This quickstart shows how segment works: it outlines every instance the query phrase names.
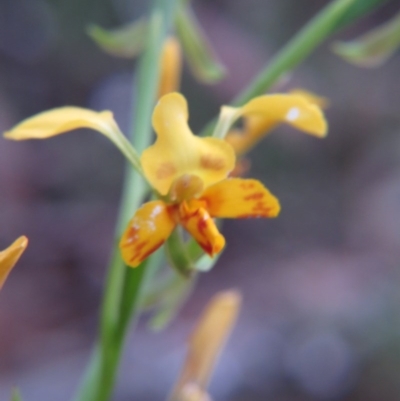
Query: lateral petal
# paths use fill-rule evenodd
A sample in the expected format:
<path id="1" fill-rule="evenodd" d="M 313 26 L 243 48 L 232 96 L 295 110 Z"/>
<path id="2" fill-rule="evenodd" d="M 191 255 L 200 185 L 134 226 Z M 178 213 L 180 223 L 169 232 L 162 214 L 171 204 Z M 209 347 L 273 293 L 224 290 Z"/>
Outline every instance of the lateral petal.
<path id="1" fill-rule="evenodd" d="M 101 133 L 110 139 L 140 173 L 142 173 L 138 154 L 120 130 L 114 119 L 111 111 L 106 111 L 98 112 L 88 109 L 73 106 L 59 108 L 43 112 L 24 120 L 9 131 L 4 133 L 4 138 L 15 140 L 40 139 L 45 139 L 73 130 L 81 128 L 87 128 L 95 130 Z"/>
<path id="2" fill-rule="evenodd" d="M 108 111 L 97 112 L 92 110 L 77 107 L 69 106 L 54 109 L 40 113 L 23 121 L 4 134 L 4 138 L 15 140 L 38 139 L 44 139 L 64 133 L 73 130 L 81 128 L 86 128 L 93 129 L 102 133 L 111 139 L 119 129 L 113 117 L 112 112 Z"/>
<path id="3" fill-rule="evenodd" d="M 220 233 L 215 223 L 206 209 L 198 205 L 198 201 L 194 200 L 193 202 L 188 203 L 184 201 L 180 205 L 179 212 L 180 222 L 182 225 L 194 238 L 207 254 L 213 256 L 219 253 L 225 245 L 225 238 Z"/>
<path id="4" fill-rule="evenodd" d="M 276 217 L 280 211 L 280 205 L 278 199 L 265 188 L 261 182 L 253 179 L 230 178 L 222 181 L 206 189 L 202 195 L 200 200 L 205 202 L 207 210 L 212 217 L 227 218 L 273 217 Z"/>
<path id="5" fill-rule="evenodd" d="M 157 134 L 157 141 L 142 153 L 141 160 L 145 176 L 151 184 L 160 194 L 165 195 L 175 180 L 185 174 L 198 176 L 203 181 L 205 188 L 225 178 L 234 167 L 235 157 L 232 147 L 223 140 L 215 138 L 203 138 L 193 135 L 188 125 L 188 111 L 186 99 L 180 93 L 170 93 L 161 98 L 155 108 L 153 115 L 153 126 Z"/>
<path id="6" fill-rule="evenodd" d="M 15 265 L 26 248 L 28 244 L 28 240 L 26 236 L 21 236 L 16 240 L 6 249 L 0 252 L 0 290 L 3 285 L 9 274 Z"/>
<path id="7" fill-rule="evenodd" d="M 123 235 L 119 244 L 123 259 L 126 264 L 131 267 L 136 267 L 152 253 L 156 251 L 167 239 L 175 227 L 175 223 L 167 205 L 163 202 L 158 200 L 146 203 L 140 208 L 136 212 L 134 216 L 130 221 Z"/>
<path id="8" fill-rule="evenodd" d="M 261 137 L 267 133 L 275 126 L 280 123 L 286 123 L 298 129 L 315 136 L 320 137 L 324 137 L 327 132 L 327 124 L 321 109 L 315 102 L 300 94 L 275 94 L 256 97 L 240 108 L 223 107 L 221 111 L 221 119 L 229 119 L 229 121 L 218 123 L 217 128 L 222 126 L 224 130 L 228 130 L 238 118 L 244 117 L 244 128 L 242 133 L 236 132 L 227 135 L 226 139 L 235 149 L 237 153 L 243 153 L 250 149 Z M 219 137 L 224 137 L 224 133 L 218 132 Z"/>
<path id="9" fill-rule="evenodd" d="M 27 139 L 44 139 L 80 128 L 89 128 L 99 132 L 107 137 L 122 153 L 132 164 L 137 171 L 142 175 L 142 168 L 140 165 L 139 155 L 120 130 L 114 119 L 112 112 L 107 110 L 100 112 L 73 106 L 50 110 L 40 113 L 21 122 L 9 131 L 4 133 L 4 137 L 16 141 L 21 141 Z"/>
<path id="10" fill-rule="evenodd" d="M 269 127 L 274 124 L 285 122 L 303 131 L 320 137 L 325 136 L 327 127 L 325 119 L 320 108 L 316 106 L 314 102 L 307 101 L 307 99 L 300 95 L 280 94 L 261 96 L 253 99 L 241 108 L 241 116 L 256 116 L 260 117 L 258 124 L 259 129 L 265 126 Z"/>

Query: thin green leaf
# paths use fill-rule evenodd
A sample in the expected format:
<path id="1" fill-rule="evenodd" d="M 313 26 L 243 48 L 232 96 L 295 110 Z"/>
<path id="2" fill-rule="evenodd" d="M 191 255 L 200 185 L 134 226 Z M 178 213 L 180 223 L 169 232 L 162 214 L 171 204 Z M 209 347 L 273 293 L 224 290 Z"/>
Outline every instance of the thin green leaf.
<path id="1" fill-rule="evenodd" d="M 181 4 L 177 10 L 176 19 L 176 28 L 181 44 L 189 65 L 194 76 L 202 82 L 211 84 L 224 78 L 226 71 L 225 67 L 216 59 L 209 43 L 196 18 L 188 5 Z"/>
<path id="2" fill-rule="evenodd" d="M 333 51 L 347 61 L 361 67 L 378 67 L 387 61 L 400 46 L 400 13 L 386 23 L 372 30 L 360 37 L 350 42 L 338 42 L 333 44 Z"/>
<path id="3" fill-rule="evenodd" d="M 139 20 L 119 28 L 112 30 L 107 30 L 96 25 L 89 26 L 87 30 L 88 35 L 96 42 L 96 44 L 106 52 L 114 56 L 126 58 L 133 58 L 140 54 L 144 47 L 146 40 L 146 36 L 148 29 L 148 24 L 146 20 L 141 19 Z"/>

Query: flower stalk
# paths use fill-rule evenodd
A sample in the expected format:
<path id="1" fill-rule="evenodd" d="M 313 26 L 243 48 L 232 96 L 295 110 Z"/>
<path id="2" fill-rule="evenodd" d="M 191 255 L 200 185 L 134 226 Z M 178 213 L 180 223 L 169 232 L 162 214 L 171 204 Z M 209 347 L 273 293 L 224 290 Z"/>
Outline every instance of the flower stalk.
<path id="1" fill-rule="evenodd" d="M 81 388 L 75 399 L 77 401 L 107 401 L 111 396 L 113 388 L 125 337 L 130 322 L 134 320 L 135 312 L 139 304 L 142 285 L 146 280 L 146 276 L 159 265 L 160 259 L 156 253 L 142 264 L 141 268 L 133 270 L 126 267 L 121 258 L 117 245 L 114 249 L 109 268 L 100 320 L 101 332 L 99 342 L 96 346 L 83 383 Z M 159 75 L 159 61 L 164 40 L 167 35 L 174 13 L 176 0 L 154 0 L 148 28 L 148 42 L 140 61 L 136 80 L 137 88 L 135 104 L 136 108 L 131 126 L 131 140 L 135 149 L 140 153 L 151 142 L 151 114 L 156 98 Z M 116 239 L 120 237 L 123 228 L 129 218 L 142 202 L 148 191 L 147 185 L 139 174 L 129 168 L 126 175 L 124 190 L 116 231 Z"/>

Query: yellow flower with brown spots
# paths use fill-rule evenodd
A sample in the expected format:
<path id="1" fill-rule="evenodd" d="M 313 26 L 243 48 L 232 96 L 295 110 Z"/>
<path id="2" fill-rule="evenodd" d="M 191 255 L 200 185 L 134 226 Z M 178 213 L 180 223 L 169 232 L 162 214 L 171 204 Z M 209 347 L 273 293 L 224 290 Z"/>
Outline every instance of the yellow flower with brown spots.
<path id="1" fill-rule="evenodd" d="M 44 139 L 80 128 L 90 128 L 98 131 L 107 137 L 116 145 L 132 164 L 147 180 L 156 193 L 158 199 L 146 203 L 135 213 L 121 239 L 120 246 L 125 263 L 134 268 L 164 243 L 178 225 L 182 226 L 198 243 L 208 255 L 214 256 L 224 248 L 225 240 L 214 223 L 214 218 L 276 217 L 280 210 L 279 202 L 258 180 L 229 178 L 236 162 L 235 152 L 240 153 L 260 138 L 260 133 L 280 122 L 285 121 L 300 129 L 318 136 L 324 136 L 326 132 L 326 122 L 320 109 L 313 100 L 301 94 L 261 96 L 253 99 L 243 106 L 236 108 L 226 106 L 222 108 L 220 117 L 213 137 L 201 137 L 193 135 L 188 125 L 188 111 L 186 99 L 180 93 L 170 93 L 162 96 L 154 110 L 152 121 L 157 137 L 156 142 L 139 156 L 122 133 L 109 111 L 98 112 L 77 107 L 65 107 L 44 112 L 25 120 L 6 133 L 5 137 L 13 140 Z M 238 118 L 245 118 L 245 131 L 236 143 L 231 128 Z M 228 139 L 224 139 L 228 131 Z"/>
<path id="2" fill-rule="evenodd" d="M 235 154 L 233 148 L 225 140 L 209 137 L 203 138 L 193 135 L 188 125 L 188 111 L 186 99 L 180 93 L 170 93 L 161 98 L 154 110 L 152 123 L 157 135 L 157 141 L 141 154 L 141 163 L 145 177 L 160 196 L 160 199 L 146 203 L 135 213 L 121 239 L 120 246 L 125 263 L 132 267 L 138 266 L 143 260 L 162 245 L 168 238 L 177 225 L 183 226 L 195 239 L 207 254 L 214 256 L 222 250 L 226 241 L 219 231 L 213 218 L 276 217 L 280 210 L 279 201 L 257 180 L 228 178 L 235 165 Z"/>

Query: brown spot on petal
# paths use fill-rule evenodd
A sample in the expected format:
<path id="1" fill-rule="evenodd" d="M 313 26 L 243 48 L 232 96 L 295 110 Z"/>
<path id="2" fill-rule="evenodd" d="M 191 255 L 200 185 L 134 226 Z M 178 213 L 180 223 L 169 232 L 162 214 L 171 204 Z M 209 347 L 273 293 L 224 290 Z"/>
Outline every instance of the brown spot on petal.
<path id="1" fill-rule="evenodd" d="M 271 207 L 266 205 L 262 202 L 258 202 L 252 207 L 252 211 L 255 212 L 256 215 L 266 215 L 270 214 L 272 208 Z"/>
<path id="2" fill-rule="evenodd" d="M 133 254 L 130 260 L 132 263 L 136 258 L 137 260 L 138 254 L 140 258 L 142 261 L 143 259 L 144 258 L 140 256 L 143 250 L 146 246 L 148 242 L 149 241 L 143 241 L 136 244 L 134 250 L 133 249 Z"/>
<path id="3" fill-rule="evenodd" d="M 245 180 L 240 183 L 240 188 L 244 189 L 245 190 L 252 189 L 256 186 L 255 185 L 253 182 L 249 182 Z"/>
<path id="4" fill-rule="evenodd" d="M 132 252 L 132 257 L 130 258 L 130 262 L 137 261 L 140 263 L 144 260 L 161 246 L 162 246 L 165 241 L 161 240 L 155 245 L 149 249 L 146 250 L 146 246 L 147 247 L 149 242 L 147 241 L 143 241 L 138 243 L 134 246 L 134 250 Z"/>
<path id="5" fill-rule="evenodd" d="M 172 162 L 165 162 L 160 165 L 156 172 L 156 175 L 158 179 L 164 179 L 169 177 L 173 175 L 176 171 L 176 169 Z"/>
<path id="6" fill-rule="evenodd" d="M 256 193 L 251 194 L 244 197 L 243 199 L 246 200 L 260 200 L 264 197 L 264 193 L 260 192 L 256 192 Z"/>
<path id="7" fill-rule="evenodd" d="M 200 218 L 197 223 L 197 227 L 199 232 L 203 235 L 205 235 L 205 232 L 207 228 L 207 222 L 204 218 Z"/>
<path id="8" fill-rule="evenodd" d="M 153 247 L 142 255 L 141 259 L 143 260 L 145 259 L 158 249 L 158 248 L 162 246 L 165 241 L 163 240 L 161 240 Z"/>
<path id="9" fill-rule="evenodd" d="M 126 235 L 126 238 L 121 245 L 122 249 L 123 248 L 131 247 L 134 242 L 138 239 L 138 229 L 136 226 L 132 226 L 128 228 L 130 229 L 129 230 Z"/>
<path id="10" fill-rule="evenodd" d="M 208 255 L 212 256 L 213 254 L 213 249 L 211 244 L 209 243 L 205 243 L 197 241 L 200 246 Z"/>
<path id="11" fill-rule="evenodd" d="M 203 155 L 200 160 L 200 163 L 203 168 L 212 170 L 216 170 L 216 171 L 224 169 L 226 166 L 225 162 L 222 158 L 214 157 L 210 155 Z"/>

